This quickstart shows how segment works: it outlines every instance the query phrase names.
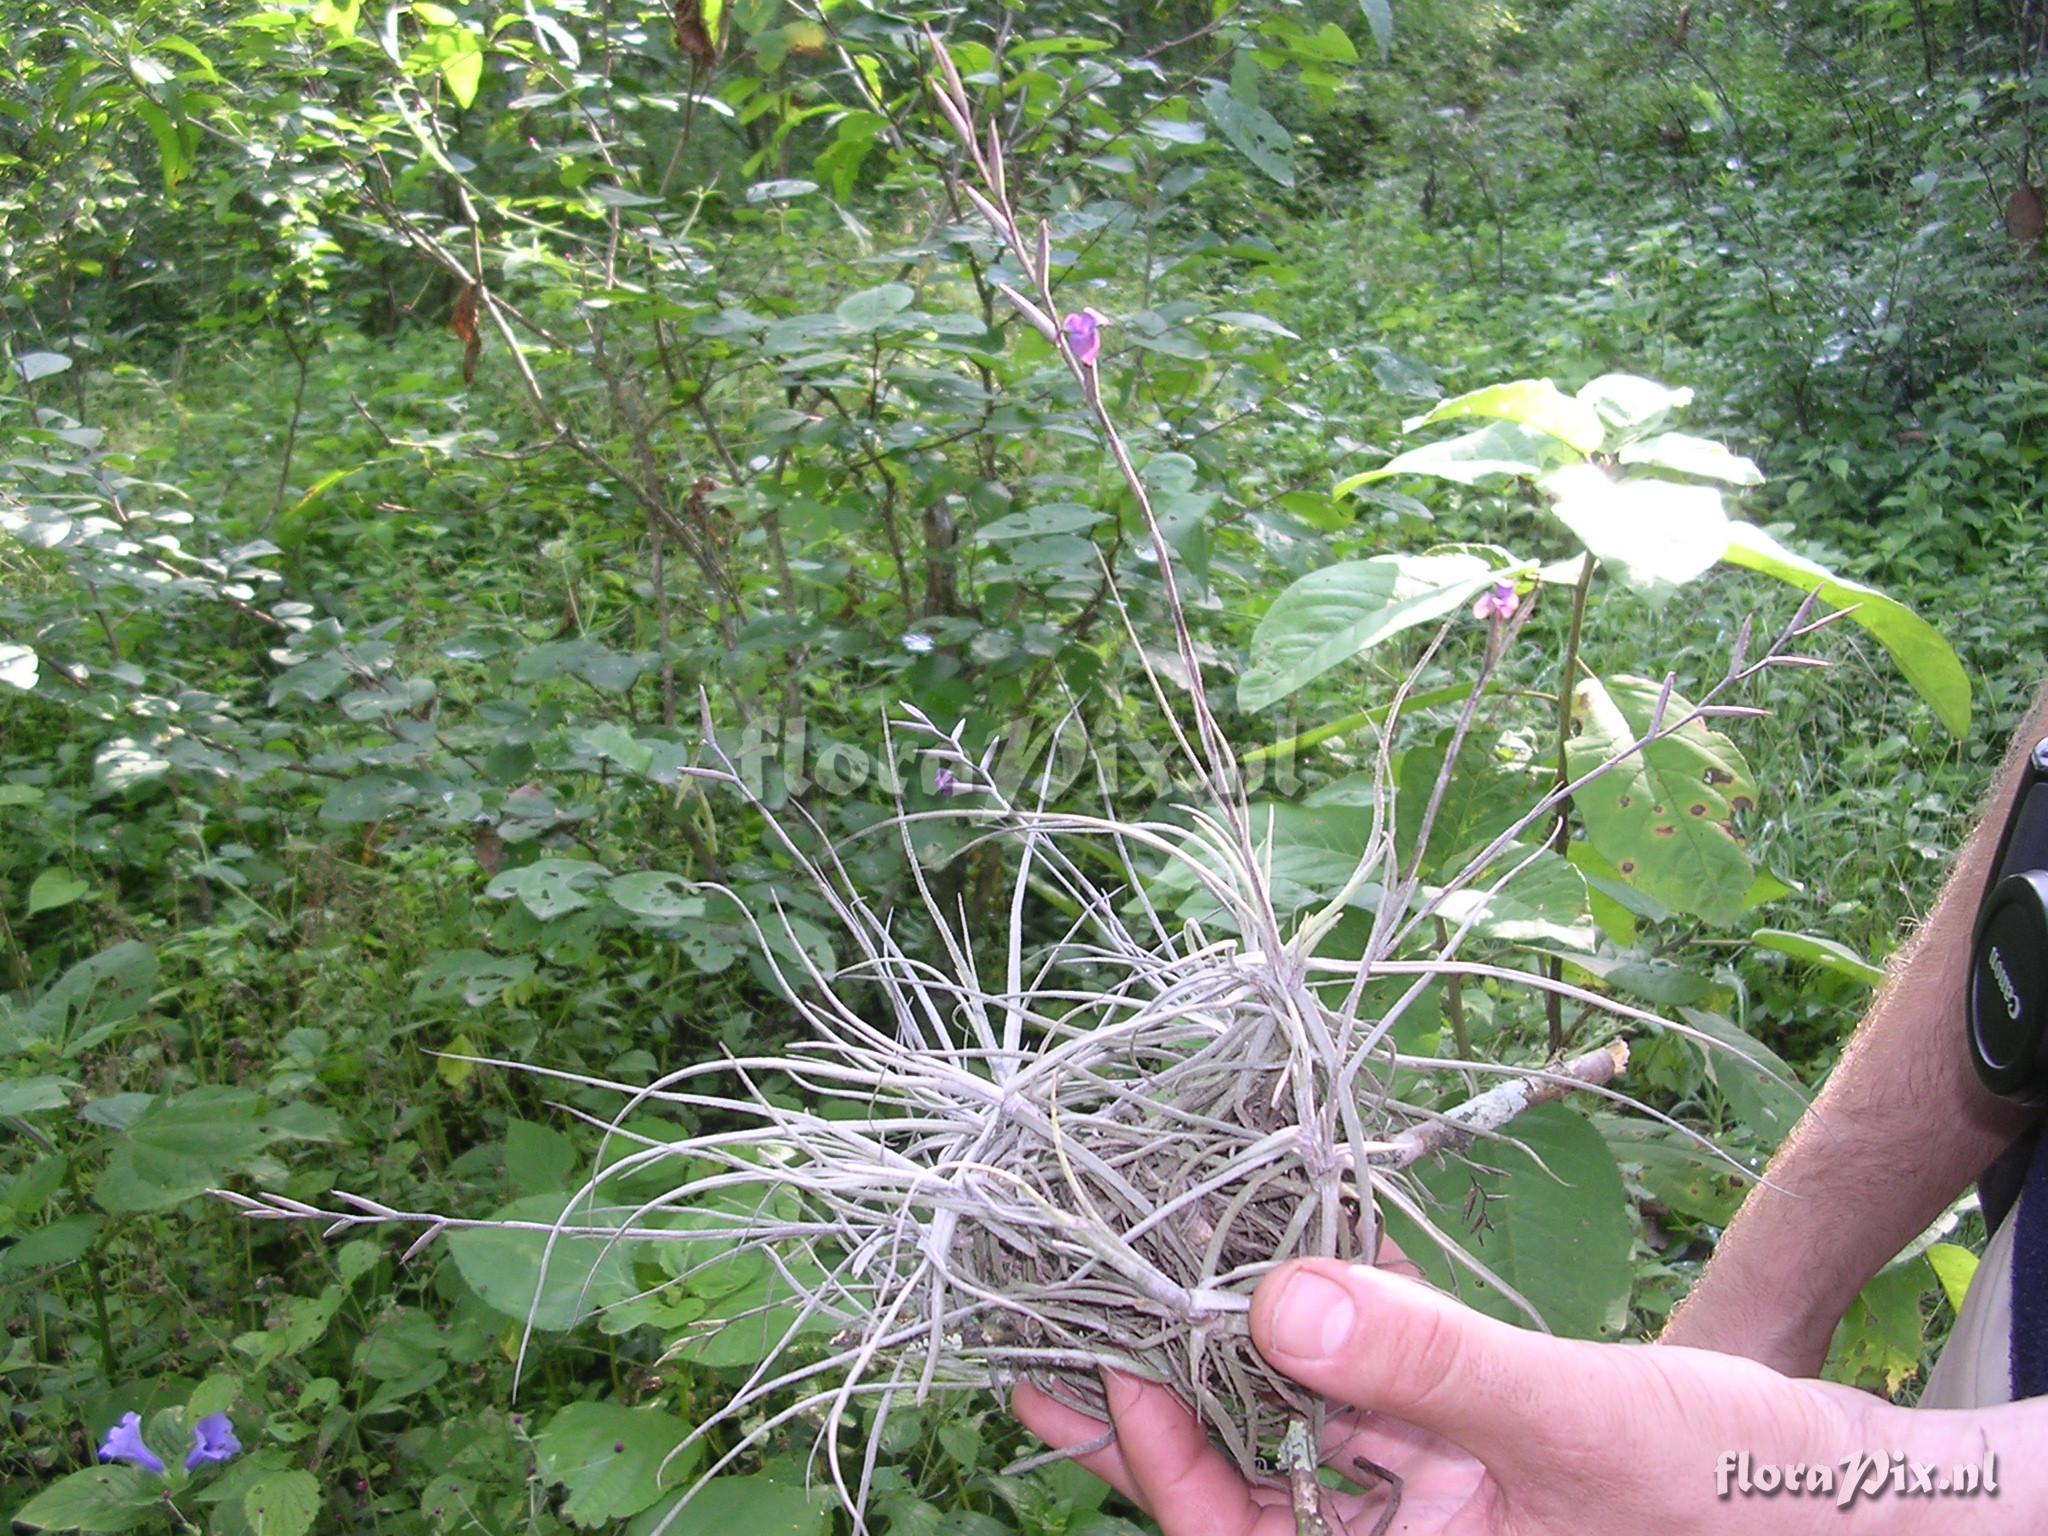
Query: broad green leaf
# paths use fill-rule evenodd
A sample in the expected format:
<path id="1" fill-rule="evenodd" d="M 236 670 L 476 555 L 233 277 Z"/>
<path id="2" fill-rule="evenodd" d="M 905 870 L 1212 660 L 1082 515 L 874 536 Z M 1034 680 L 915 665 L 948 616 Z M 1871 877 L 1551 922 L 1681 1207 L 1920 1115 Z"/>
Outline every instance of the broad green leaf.
<path id="1" fill-rule="evenodd" d="M 1597 452 L 1605 440 L 1605 430 L 1598 413 L 1591 406 L 1563 394 L 1549 379 L 1531 379 L 1495 384 L 1443 400 L 1426 413 L 1403 422 L 1404 434 L 1438 422 L 1473 417 L 1489 418 L 1523 426 L 1556 439 L 1582 455 Z"/>
<path id="2" fill-rule="evenodd" d="M 0 1253 L 0 1279 L 8 1279 L 40 1269 L 73 1262 L 90 1249 L 104 1228 L 106 1218 L 96 1215 L 80 1215 L 60 1218 L 45 1225 L 23 1233 Z"/>
<path id="3" fill-rule="evenodd" d="M 389 776 L 373 773 L 346 780 L 329 791 L 318 812 L 318 820 L 329 825 L 358 825 L 380 821 L 415 803 L 420 796 L 414 786 Z"/>
<path id="4" fill-rule="evenodd" d="M 138 1468 L 122 1465 L 104 1465 L 72 1473 L 48 1487 L 13 1515 L 14 1528 L 35 1531 L 115 1532 L 132 1529 L 147 1521 L 154 1523 L 161 1508 L 162 1480 Z"/>
<path id="5" fill-rule="evenodd" d="M 1538 944 L 1588 952 L 1597 947 L 1598 933 L 1589 908 L 1585 878 L 1557 853 L 1513 845 L 1470 885 L 1440 898 L 1436 909 L 1453 931 L 1475 917 L 1473 934 L 1505 942 Z M 1498 891 L 1492 891 L 1493 884 L 1525 861 L 1527 865 Z M 1423 888 L 1418 900 L 1436 900 L 1438 888 Z"/>
<path id="6" fill-rule="evenodd" d="M 459 107 L 467 109 L 474 103 L 482 76 L 484 60 L 481 41 L 465 27 L 456 26 L 437 31 L 435 39 L 442 49 L 440 73 Z"/>
<path id="7" fill-rule="evenodd" d="M 1694 393 L 1688 388 L 1671 388 L 1649 379 L 1623 374 L 1607 374 L 1594 379 L 1577 392 L 1577 400 L 1595 410 L 1602 421 L 1620 437 L 1637 437 L 1660 423 L 1663 417 L 1690 404 Z"/>
<path id="8" fill-rule="evenodd" d="M 1827 1379 L 1895 1394 L 1916 1374 L 1926 1350 L 1920 1297 L 1924 1278 L 1915 1265 L 1884 1269 L 1866 1285 L 1840 1321 L 1823 1375 Z"/>
<path id="9" fill-rule="evenodd" d="M 0 1082 L 0 1116 L 18 1116 L 66 1107 L 69 1102 L 69 1092 L 78 1085 L 68 1079 L 45 1075 Z"/>
<path id="10" fill-rule="evenodd" d="M 755 1279 L 712 1300 L 703 1313 L 669 1340 L 672 1356 L 714 1370 L 754 1365 L 783 1347 L 784 1337 L 793 1331 L 798 1339 L 837 1332 L 847 1324 L 844 1315 L 816 1309 L 798 1325 L 803 1305 L 790 1281 L 802 1287 L 818 1286 L 824 1276 L 815 1259 L 793 1250 L 783 1259 L 789 1278 L 773 1268 L 764 1267 Z"/>
<path id="11" fill-rule="evenodd" d="M 222 1184 L 229 1172 L 263 1149 L 273 1138 L 258 1118 L 264 1105 L 256 1094 L 246 1089 L 202 1087 L 177 1097 L 157 1099 L 117 1142 L 94 1188 L 96 1201 L 111 1214 L 122 1214 L 166 1210 Z"/>
<path id="12" fill-rule="evenodd" d="M 1792 1069 L 1772 1050 L 1724 1016 L 1704 1009 L 1682 1008 L 1679 1019 L 1719 1044 L 1705 1051 L 1706 1065 L 1736 1118 L 1754 1132 L 1766 1150 L 1776 1146 L 1807 1109 L 1807 1096 Z"/>
<path id="13" fill-rule="evenodd" d="M 120 1025 L 137 1017 L 150 1000 L 158 969 L 154 950 L 138 940 L 126 940 L 71 966 L 35 1003 L 29 1014 L 35 1026 L 59 1037 L 68 1035 L 67 1054 L 103 1039 Z"/>
<path id="14" fill-rule="evenodd" d="M 310 1473 L 296 1468 L 267 1473 L 246 1492 L 242 1502 L 243 1514 L 254 1536 L 302 1536 L 311 1529 L 319 1511 L 321 1498 L 319 1481 Z"/>
<path id="15" fill-rule="evenodd" d="M 1296 175 L 1293 157 L 1293 142 L 1286 130 L 1266 109 L 1241 100 L 1225 82 L 1213 81 L 1202 94 L 1202 105 L 1227 140 L 1248 160 L 1273 181 L 1290 188 L 1295 185 Z"/>
<path id="16" fill-rule="evenodd" d="M 1951 1243 L 1935 1243 L 1926 1250 L 1925 1258 L 1939 1281 L 1952 1310 L 1960 1312 L 1979 1265 L 1979 1256 L 1967 1248 Z"/>
<path id="17" fill-rule="evenodd" d="M 692 1426 L 679 1418 L 652 1408 L 632 1408 L 608 1402 L 574 1402 L 559 1410 L 537 1437 L 535 1447 L 541 1478 L 568 1490 L 562 1513 L 574 1524 L 592 1528 L 624 1519 L 654 1505 L 666 1491 L 691 1482 L 704 1453 L 701 1442 L 663 1466 L 664 1462 L 688 1435 Z"/>
<path id="18" fill-rule="evenodd" d="M 636 1292 L 631 1262 L 642 1243 L 616 1242 L 601 1236 L 555 1236 L 550 1250 L 550 1231 L 486 1227 L 456 1231 L 447 1238 L 462 1276 L 488 1306 L 539 1331 L 563 1332 L 600 1308 Z M 606 1227 L 603 1211 L 592 1211 L 585 1200 L 570 1211 L 568 1193 L 526 1196 L 493 1213 L 491 1221 L 586 1227 Z"/>
<path id="19" fill-rule="evenodd" d="M 1261 872 L 1273 907 L 1284 919 L 1301 908 L 1333 897 L 1350 880 L 1362 855 L 1370 819 L 1343 805 L 1306 805 L 1284 801 L 1255 802 L 1248 808 L 1253 839 L 1261 854 Z M 1169 862 L 1154 884 L 1155 893 L 1168 898 L 1180 897 L 1178 912 L 1183 918 L 1213 921 L 1219 903 L 1184 861 Z M 1237 883 L 1207 845 L 1189 843 L 1189 857 L 1228 886 Z"/>
<path id="20" fill-rule="evenodd" d="M 1834 609 L 1852 608 L 1849 618 L 1884 644 L 1913 688 L 1926 700 L 1953 736 L 1967 735 L 1971 716 L 1971 689 L 1967 675 L 1951 647 L 1932 626 L 1899 602 L 1874 589 L 1830 572 L 1826 568 L 1786 548 L 1762 529 L 1740 521 L 1729 524 L 1729 541 L 1724 556 L 1727 562 L 1768 574 L 1810 593 L 1817 591 L 1821 602 Z"/>
<path id="21" fill-rule="evenodd" d="M 655 922 L 670 923 L 703 916 L 706 911 L 706 899 L 694 893 L 692 882 L 676 872 L 646 871 L 614 877 L 605 885 L 605 895 L 618 906 L 635 915 Z"/>
<path id="22" fill-rule="evenodd" d="M 1476 553 L 1460 552 L 1416 555 L 1383 555 L 1331 566 L 1310 573 L 1285 590 L 1262 617 L 1250 642 L 1247 667 L 1239 683 L 1239 708 L 1255 712 L 1285 698 L 1324 673 L 1406 629 L 1443 618 L 1495 579 L 1498 566 Z"/>
<path id="23" fill-rule="evenodd" d="M 1844 945 L 1822 937 L 1766 927 L 1755 930 L 1751 936 L 1752 943 L 1761 948 L 1785 954 L 1831 972 L 1849 977 L 1873 988 L 1883 984 L 1887 974 L 1881 966 L 1874 965 Z"/>
<path id="24" fill-rule="evenodd" d="M 857 332 L 868 332 L 878 329 L 910 306 L 915 297 L 914 290 L 902 283 L 890 283 L 852 294 L 835 308 L 835 317 L 846 326 Z"/>
<path id="25" fill-rule="evenodd" d="M 529 979 L 535 973 L 536 961 L 532 955 L 497 956 L 477 949 L 460 949 L 434 955 L 420 970 L 411 992 L 413 1002 L 460 1002 L 465 1008 L 479 1008 L 500 1001 L 506 992 Z"/>
<path id="26" fill-rule="evenodd" d="M 1761 485 L 1765 478 L 1753 460 L 1733 453 L 1722 443 L 1682 433 L 1668 432 L 1622 446 L 1618 458 L 1623 464 L 1641 464 L 1741 487 Z"/>
<path id="27" fill-rule="evenodd" d="M 1048 503 L 996 518 L 978 528 L 973 536 L 976 543 L 986 543 L 1078 533 L 1105 521 L 1107 514 L 1083 505 L 1072 503 Z"/>
<path id="28" fill-rule="evenodd" d="M 1546 787 L 1523 770 L 1504 763 L 1476 743 L 1467 743 L 1438 802 L 1422 867 L 1425 873 L 1450 872 L 1450 861 L 1470 855 L 1502 833 L 1530 808 Z M 1436 789 L 1449 739 L 1447 734 L 1432 742 L 1417 744 L 1402 755 L 1397 773 L 1396 828 L 1404 869 L 1412 861 L 1423 820 Z"/>
<path id="29" fill-rule="evenodd" d="M 1701 575 L 1721 558 L 1727 547 L 1729 522 L 1717 489 L 1646 477 L 1612 478 L 1605 469 L 1591 463 L 1563 467 L 1545 476 L 1540 484 L 1551 500 L 1551 510 L 1588 549 L 1633 589 L 1652 592 L 1685 584 Z"/>
<path id="30" fill-rule="evenodd" d="M 22 691 L 32 690 L 37 685 L 39 674 L 39 658 L 36 652 L 28 646 L 15 644 L 0 644 L 0 682 Z"/>
<path id="31" fill-rule="evenodd" d="M 502 900 L 515 898 L 537 918 L 544 922 L 589 905 L 587 889 L 609 874 L 604 866 L 585 859 L 544 857 L 517 869 L 502 871 L 485 888 L 485 897 Z"/>
<path id="32" fill-rule="evenodd" d="M 1626 1326 L 1633 1242 L 1626 1190 L 1612 1151 L 1586 1117 L 1568 1106 L 1553 1103 L 1528 1111 L 1504 1128 L 1505 1141 L 1485 1143 L 1480 1160 L 1490 1172 L 1456 1158 L 1422 1165 L 1417 1172 L 1440 1203 L 1435 1218 L 1472 1254 L 1528 1300 L 1557 1334 L 1589 1338 L 1618 1338 Z M 1507 1299 L 1456 1271 L 1461 1298 L 1483 1311 L 1515 1321 L 1527 1321 Z M 1487 1196 L 1484 1225 L 1477 1231 L 1459 1215 L 1469 1201 Z M 1441 1272 L 1443 1260 L 1424 1265 Z"/>
<path id="33" fill-rule="evenodd" d="M 1403 452 L 1382 465 L 1338 481 L 1331 493 L 1338 498 L 1391 476 L 1420 475 L 1471 485 L 1492 477 L 1535 478 L 1553 466 L 1574 458 L 1573 450 L 1547 432 L 1507 422 L 1497 422 L 1461 436 Z"/>
<path id="34" fill-rule="evenodd" d="M 539 1193 L 562 1188 L 577 1163 L 575 1145 L 564 1135 L 550 1126 L 515 1118 L 507 1121 L 503 1150 L 506 1175 L 521 1193 Z"/>
<path id="35" fill-rule="evenodd" d="M 1633 1169 L 1635 1180 L 1653 1200 L 1682 1215 L 1715 1226 L 1725 1226 L 1745 1196 L 1747 1182 L 1730 1162 L 1648 1120 L 1601 1114 L 1591 1117 L 1623 1170 Z"/>
<path id="36" fill-rule="evenodd" d="M 1394 31 L 1394 20 L 1388 0 L 1361 0 L 1361 7 L 1380 54 L 1382 64 L 1386 64 L 1389 60 Z"/>
<path id="37" fill-rule="evenodd" d="M 735 1532 L 748 1536 L 823 1536 L 830 1529 L 835 1502 L 827 1481 L 811 1488 L 761 1475 L 714 1477 L 693 1496 L 683 1514 L 665 1529 L 679 1534 Z M 627 1529 L 627 1536 L 649 1536 L 664 1525 L 680 1494 L 642 1512 Z"/>
<path id="38" fill-rule="evenodd" d="M 1595 850 L 1612 863 L 1624 881 L 1670 909 L 1727 924 L 1740 917 L 1753 874 L 1749 857 L 1730 824 L 1732 816 L 1754 805 L 1756 790 L 1746 761 L 1730 739 L 1696 721 L 1621 760 L 1575 795 L 1574 804 Z M 1651 728 L 1661 687 L 1645 678 L 1583 679 L 1573 696 L 1574 733 L 1567 746 L 1567 767 L 1574 781 L 1619 756 Z M 1692 709 L 1688 702 L 1674 693 L 1668 698 L 1658 729 L 1667 730 Z"/>
<path id="39" fill-rule="evenodd" d="M 33 351 L 15 358 L 16 369 L 24 383 L 34 383 L 41 379 L 68 370 L 72 365 L 72 360 L 66 355 L 48 351 Z"/>
<path id="40" fill-rule="evenodd" d="M 28 915 L 34 916 L 42 912 L 70 905 L 92 888 L 89 884 L 62 868 L 52 867 L 41 872 L 31 885 L 28 897 Z"/>

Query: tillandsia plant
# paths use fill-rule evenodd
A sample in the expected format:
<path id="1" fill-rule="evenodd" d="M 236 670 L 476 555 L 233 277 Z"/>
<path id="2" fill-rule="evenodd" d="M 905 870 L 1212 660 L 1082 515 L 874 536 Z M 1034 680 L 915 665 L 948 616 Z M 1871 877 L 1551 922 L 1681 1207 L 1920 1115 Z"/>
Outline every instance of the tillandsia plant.
<path id="1" fill-rule="evenodd" d="M 1193 1407 L 1246 1474 L 1290 1484 L 1305 1534 L 1322 1524 L 1311 1445 L 1320 1443 L 1323 1407 L 1265 1366 L 1246 1333 L 1250 1291 L 1274 1265 L 1304 1255 L 1372 1262 L 1387 1218 L 1403 1220 L 1540 1324 L 1541 1312 L 1453 1239 L 1414 1169 L 1436 1155 L 1508 1146 L 1519 1114 L 1578 1090 L 1618 1099 L 1627 1028 L 1711 1038 L 1551 973 L 1467 957 L 1467 940 L 1503 923 L 1510 888 L 1561 863 L 1549 845 L 1567 800 L 1650 753 L 1678 744 L 1715 763 L 1712 718 L 1756 713 L 1731 697 L 1823 623 L 1806 604 L 1761 655 L 1749 656 L 1746 628 L 1725 673 L 1692 703 L 1668 680 L 1648 686 L 1639 719 L 1469 842 L 1428 882 L 1423 867 L 1482 694 L 1534 607 L 1533 563 L 1480 549 L 1475 674 L 1434 776 L 1398 805 L 1393 743 L 1418 679 L 1468 631 L 1462 605 L 1438 630 L 1380 720 L 1377 758 L 1361 803 L 1362 845 L 1330 889 L 1310 891 L 1276 863 L 1276 807 L 1256 805 L 1210 699 L 1161 523 L 1101 386 L 1103 315 L 1061 311 L 1046 226 L 1027 233 L 1012 204 L 999 135 L 978 130 L 968 88 L 935 37 L 933 97 L 961 147 L 959 192 L 1002 248 L 1001 293 L 1056 352 L 1130 494 L 1151 549 L 1178 665 L 1143 665 L 1161 720 L 1177 746 L 1187 800 L 1178 817 L 1125 817 L 1102 774 L 1099 812 L 1055 805 L 1045 780 L 1011 793 L 985 750 L 908 704 L 896 722 L 931 769 L 942 806 L 898 813 L 857 836 L 912 838 L 922 822 L 956 820 L 1006 855 L 1006 920 L 991 933 L 907 860 L 935 948 L 862 893 L 848 851 L 799 803 L 772 809 L 724 751 L 700 695 L 704 758 L 681 774 L 751 805 L 789 866 L 843 929 L 848 962 L 821 966 L 781 900 L 747 920 L 801 1032 L 787 1051 L 692 1064 L 642 1086 L 501 1060 L 490 1063 L 624 1098 L 609 1118 L 571 1110 L 605 1131 L 597 1168 L 556 1218 L 504 1221 L 411 1211 L 346 1193 L 333 1205 L 223 1193 L 255 1218 L 423 1226 L 415 1252 L 443 1234 L 530 1233 L 570 1288 L 568 1316 L 593 1302 L 624 1314 L 714 1274 L 752 1273 L 679 1321 L 675 1353 L 747 1367 L 743 1379 L 664 1463 L 693 1491 L 786 1427 L 813 1425 L 836 1491 L 863 1529 L 891 1409 L 941 1390 L 987 1391 L 1023 1378 L 1100 1415 L 1103 1368 L 1164 1382 Z M 1468 984 L 1566 998 L 1609 1029 L 1532 1061 L 1404 1050 L 1396 1031 L 1431 988 Z M 1698 784 L 1702 821 L 1732 840 L 1731 775 Z M 1105 562 L 1106 599 L 1142 660 L 1136 625 Z M 1340 1470 L 1371 1486 L 1377 1469 L 1353 1459 Z M 650 1256 L 659 1278 L 617 1264 Z M 1400 1496 L 1388 1478 L 1382 1526 Z"/>

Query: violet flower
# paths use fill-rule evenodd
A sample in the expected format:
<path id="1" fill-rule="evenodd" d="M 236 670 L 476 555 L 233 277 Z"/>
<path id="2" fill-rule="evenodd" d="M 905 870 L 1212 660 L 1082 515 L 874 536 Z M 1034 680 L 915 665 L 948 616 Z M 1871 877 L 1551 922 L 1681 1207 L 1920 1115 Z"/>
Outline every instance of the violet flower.
<path id="1" fill-rule="evenodd" d="M 1063 322 L 1062 329 L 1068 344 L 1077 362 L 1085 368 L 1095 368 L 1100 352 L 1100 328 L 1104 318 L 1092 309 L 1085 308 L 1067 316 Z"/>
<path id="2" fill-rule="evenodd" d="M 234 1433 L 230 1417 L 223 1412 L 202 1417 L 194 1427 L 194 1444 L 184 1463 L 187 1472 L 195 1470 L 200 1464 L 225 1462 L 243 1449 Z"/>
<path id="3" fill-rule="evenodd" d="M 140 1415 L 132 1411 L 123 1415 L 120 1421 L 109 1429 L 105 1441 L 98 1450 L 98 1460 L 102 1462 L 124 1461 L 160 1476 L 166 1473 L 165 1463 L 147 1446 L 142 1436 Z"/>
<path id="4" fill-rule="evenodd" d="M 1511 618 L 1519 605 L 1515 587 L 1511 582 L 1502 581 L 1497 583 L 1486 592 L 1481 594 L 1473 604 L 1471 611 L 1475 620 L 1500 622 Z"/>
<path id="5" fill-rule="evenodd" d="M 950 797 L 957 793 L 959 786 L 955 775 L 949 768 L 941 767 L 937 772 L 934 785 L 935 794 L 940 797 Z"/>

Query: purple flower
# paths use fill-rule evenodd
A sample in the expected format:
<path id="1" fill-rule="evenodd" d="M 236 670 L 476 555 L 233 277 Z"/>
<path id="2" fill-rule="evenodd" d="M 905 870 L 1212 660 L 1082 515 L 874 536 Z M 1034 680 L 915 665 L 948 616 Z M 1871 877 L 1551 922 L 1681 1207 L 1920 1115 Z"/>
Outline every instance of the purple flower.
<path id="1" fill-rule="evenodd" d="M 235 1435 L 230 1418 L 226 1413 L 216 1413 L 201 1418 L 194 1428 L 194 1445 L 184 1462 L 187 1471 L 195 1470 L 200 1464 L 225 1462 L 243 1449 Z"/>
<path id="2" fill-rule="evenodd" d="M 124 1461 L 160 1476 L 167 1472 L 164 1463 L 145 1443 L 142 1436 L 140 1414 L 130 1411 L 108 1431 L 105 1441 L 99 1449 L 98 1458 L 101 1462 Z"/>
<path id="3" fill-rule="evenodd" d="M 1065 317 L 1062 327 L 1067 342 L 1077 362 L 1087 369 L 1096 366 L 1101 344 L 1100 328 L 1104 318 L 1088 307 Z"/>
<path id="4" fill-rule="evenodd" d="M 1515 587 L 1511 582 L 1502 581 L 1497 583 L 1474 602 L 1471 611 L 1474 618 L 1481 621 L 1504 621 L 1512 617 L 1519 605 Z"/>
<path id="5" fill-rule="evenodd" d="M 950 769 L 942 767 L 937 771 L 934 787 L 936 795 L 940 797 L 950 797 L 958 791 L 958 785 L 956 777 Z"/>

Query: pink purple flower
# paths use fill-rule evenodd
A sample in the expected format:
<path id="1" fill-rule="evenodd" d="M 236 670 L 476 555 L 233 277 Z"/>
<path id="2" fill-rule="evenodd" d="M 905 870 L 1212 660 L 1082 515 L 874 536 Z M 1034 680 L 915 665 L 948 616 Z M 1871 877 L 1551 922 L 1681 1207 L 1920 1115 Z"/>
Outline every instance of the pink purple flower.
<path id="1" fill-rule="evenodd" d="M 940 797 L 950 797 L 957 793 L 959 786 L 955 775 L 950 769 L 942 767 L 937 772 L 934 786 L 935 794 Z"/>
<path id="2" fill-rule="evenodd" d="M 100 1462 L 123 1461 L 161 1476 L 166 1472 L 165 1464 L 147 1445 L 142 1436 L 140 1415 L 132 1411 L 123 1415 L 119 1422 L 109 1429 L 105 1440 L 97 1452 Z"/>
<path id="3" fill-rule="evenodd" d="M 1096 365 L 1101 345 L 1100 328 L 1104 318 L 1091 309 L 1086 308 L 1066 316 L 1061 329 L 1076 360 L 1084 367 L 1092 368 Z"/>
<path id="4" fill-rule="evenodd" d="M 1504 621 L 1512 617 L 1519 605 L 1516 589 L 1512 582 L 1496 582 L 1487 592 L 1481 594 L 1473 604 L 1471 611 L 1474 618 L 1481 621 Z"/>

